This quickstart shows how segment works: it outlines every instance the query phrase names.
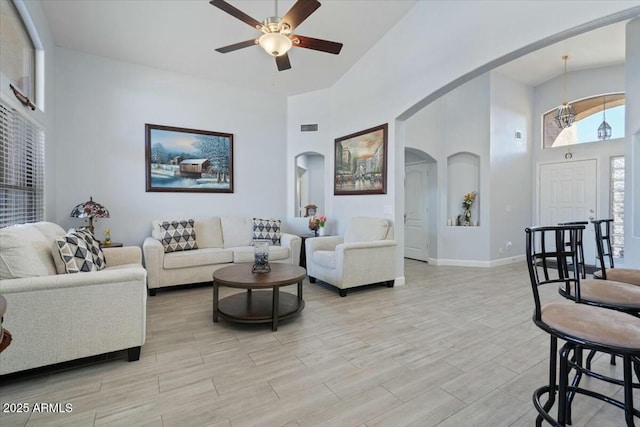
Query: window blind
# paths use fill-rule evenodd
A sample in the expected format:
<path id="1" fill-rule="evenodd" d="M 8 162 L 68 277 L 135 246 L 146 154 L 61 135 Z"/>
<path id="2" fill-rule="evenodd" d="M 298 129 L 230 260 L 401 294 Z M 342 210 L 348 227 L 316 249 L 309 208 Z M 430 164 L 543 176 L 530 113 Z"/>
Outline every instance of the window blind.
<path id="1" fill-rule="evenodd" d="M 44 143 L 45 137 L 44 130 L 31 121 L 22 113 L 4 102 L 0 102 L 0 227 L 23 223 L 36 222 L 44 219 Z"/>

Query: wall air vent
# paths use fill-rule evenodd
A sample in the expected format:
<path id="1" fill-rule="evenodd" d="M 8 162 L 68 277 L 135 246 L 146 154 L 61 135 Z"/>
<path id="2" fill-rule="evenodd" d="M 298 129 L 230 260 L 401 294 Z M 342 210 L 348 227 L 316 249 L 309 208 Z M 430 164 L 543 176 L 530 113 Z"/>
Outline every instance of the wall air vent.
<path id="1" fill-rule="evenodd" d="M 300 127 L 301 132 L 314 132 L 318 131 L 318 124 L 302 124 Z"/>

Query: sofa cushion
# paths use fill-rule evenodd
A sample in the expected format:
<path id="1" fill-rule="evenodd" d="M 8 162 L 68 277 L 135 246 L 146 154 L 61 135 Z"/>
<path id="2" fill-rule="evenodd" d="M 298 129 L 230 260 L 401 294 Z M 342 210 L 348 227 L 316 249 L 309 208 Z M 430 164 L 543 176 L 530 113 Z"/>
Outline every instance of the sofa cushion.
<path id="1" fill-rule="evenodd" d="M 51 242 L 57 238 L 65 235 L 66 233 L 64 229 L 57 224 L 49 222 L 44 221 L 38 222 L 31 224 L 42 233 L 47 241 Z"/>
<path id="2" fill-rule="evenodd" d="M 99 271 L 94 261 L 93 255 L 85 240 L 84 234 L 73 231 L 62 237 L 54 239 L 60 256 L 64 263 L 64 273 L 77 273 L 82 272 Z"/>
<path id="3" fill-rule="evenodd" d="M 270 245 L 279 246 L 281 243 L 281 221 L 274 219 L 253 218 L 252 228 L 254 241 L 266 241 L 270 243 Z"/>
<path id="4" fill-rule="evenodd" d="M 194 219 L 182 220 L 163 221 L 160 225 L 161 231 L 161 236 L 160 240 L 163 244 L 165 253 L 190 250 L 198 248 L 194 226 Z"/>
<path id="5" fill-rule="evenodd" d="M 230 248 L 233 252 L 233 263 L 254 263 L 254 246 L 242 246 L 240 247 Z M 290 253 L 289 248 L 281 246 L 269 246 L 269 262 L 281 260 L 284 260 L 290 257 Z"/>
<path id="6" fill-rule="evenodd" d="M 335 269 L 336 263 L 336 255 L 335 257 L 336 251 L 318 250 L 313 252 L 312 259 L 317 264 L 328 268 Z"/>
<path id="7" fill-rule="evenodd" d="M 344 237 L 344 243 L 361 242 L 366 242 L 385 239 L 387 235 L 389 227 L 387 220 L 383 218 L 355 217 L 350 221 Z"/>
<path id="8" fill-rule="evenodd" d="M 253 238 L 252 227 L 252 219 L 247 217 L 221 217 L 224 247 L 229 248 L 245 246 L 250 246 Z"/>
<path id="9" fill-rule="evenodd" d="M 233 251 L 219 248 L 205 248 L 195 250 L 169 253 L 165 254 L 163 267 L 166 269 L 174 269 L 207 265 L 231 263 L 233 262 Z"/>
<path id="10" fill-rule="evenodd" d="M 33 224 L 21 224 L 0 229 L 0 279 L 8 279 L 52 275 L 57 274 L 51 247 L 53 239 L 46 236 Z M 65 234 L 64 230 L 54 223 L 37 223 L 52 236 L 57 234 L 61 236 Z"/>
<path id="11" fill-rule="evenodd" d="M 221 222 L 219 217 L 194 217 L 194 226 L 197 237 L 198 248 L 224 248 L 223 242 L 222 227 Z"/>

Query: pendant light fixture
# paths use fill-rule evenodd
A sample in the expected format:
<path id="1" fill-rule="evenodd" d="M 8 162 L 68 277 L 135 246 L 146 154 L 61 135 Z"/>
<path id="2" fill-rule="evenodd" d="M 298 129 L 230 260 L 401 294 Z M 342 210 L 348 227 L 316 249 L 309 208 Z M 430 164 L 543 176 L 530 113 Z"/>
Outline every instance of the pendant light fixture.
<path id="1" fill-rule="evenodd" d="M 607 140 L 611 138 L 612 134 L 612 129 L 610 125 L 606 122 L 605 109 L 606 111 L 606 97 L 603 97 L 603 121 L 598 128 L 597 134 L 599 140 Z"/>
<path id="2" fill-rule="evenodd" d="M 566 83 L 567 71 L 567 61 L 569 57 L 567 54 L 561 57 L 564 61 L 564 100 L 562 105 L 558 107 L 555 117 L 555 122 L 559 128 L 563 129 L 567 128 L 571 126 L 575 119 L 575 114 L 573 108 L 567 101 L 567 87 Z"/>

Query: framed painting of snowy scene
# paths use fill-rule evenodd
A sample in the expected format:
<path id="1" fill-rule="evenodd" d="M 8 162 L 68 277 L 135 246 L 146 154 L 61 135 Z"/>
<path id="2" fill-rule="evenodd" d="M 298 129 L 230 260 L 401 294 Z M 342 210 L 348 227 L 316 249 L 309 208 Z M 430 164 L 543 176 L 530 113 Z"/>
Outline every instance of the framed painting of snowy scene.
<path id="1" fill-rule="evenodd" d="M 146 192 L 191 192 L 214 193 L 233 193 L 233 134 L 149 124 L 145 124 L 146 142 Z"/>
<path id="2" fill-rule="evenodd" d="M 387 137 L 388 123 L 379 126 L 335 139 L 335 156 L 334 195 L 349 195 L 386 194 L 387 168 Z"/>

